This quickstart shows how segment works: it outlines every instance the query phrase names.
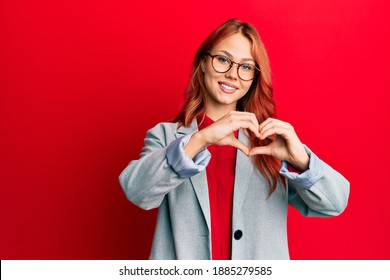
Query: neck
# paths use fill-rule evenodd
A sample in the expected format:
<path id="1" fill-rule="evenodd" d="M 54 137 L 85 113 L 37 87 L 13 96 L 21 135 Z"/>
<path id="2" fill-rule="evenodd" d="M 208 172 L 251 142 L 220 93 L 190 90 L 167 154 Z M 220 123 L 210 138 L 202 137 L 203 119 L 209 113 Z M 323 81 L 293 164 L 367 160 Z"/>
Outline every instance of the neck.
<path id="1" fill-rule="evenodd" d="M 234 102 L 230 104 L 223 104 L 215 102 L 210 98 L 211 99 L 206 100 L 205 105 L 204 111 L 207 116 L 214 121 L 218 120 L 227 114 L 232 111 L 236 111 L 237 109 L 237 102 Z"/>
<path id="2" fill-rule="evenodd" d="M 233 104 L 232 104 L 221 106 L 205 106 L 205 113 L 208 117 L 214 121 L 216 121 L 218 120 L 230 112 L 236 110 L 236 103 Z"/>

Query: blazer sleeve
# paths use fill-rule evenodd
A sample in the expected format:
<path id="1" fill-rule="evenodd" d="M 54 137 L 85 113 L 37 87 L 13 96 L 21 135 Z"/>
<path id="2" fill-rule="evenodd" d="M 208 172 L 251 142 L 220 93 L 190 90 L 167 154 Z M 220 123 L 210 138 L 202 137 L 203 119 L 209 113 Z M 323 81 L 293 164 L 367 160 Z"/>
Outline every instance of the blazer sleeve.
<path id="1" fill-rule="evenodd" d="M 148 131 L 145 138 L 143 148 L 139 160 L 132 160 L 129 164 L 122 172 L 119 177 L 119 181 L 126 196 L 130 201 L 141 208 L 147 210 L 159 207 L 163 200 L 165 195 L 178 186 L 187 178 L 204 170 L 208 163 L 210 157 L 208 151 L 203 151 L 196 156 L 192 161 L 182 149 L 191 135 L 186 135 L 167 144 L 167 133 L 172 138 L 174 132 L 169 130 L 167 125 L 159 124 Z"/>
<path id="2" fill-rule="evenodd" d="M 309 169 L 301 174 L 287 171 L 287 165 L 284 161 L 280 173 L 287 178 L 288 190 L 288 196 L 289 204 L 298 210 L 302 215 L 307 216 L 323 217 L 336 216 L 342 213 L 347 206 L 350 188 L 349 182 L 339 173 L 323 161 L 318 158 L 310 149 L 305 146 L 305 148 L 310 158 Z"/>

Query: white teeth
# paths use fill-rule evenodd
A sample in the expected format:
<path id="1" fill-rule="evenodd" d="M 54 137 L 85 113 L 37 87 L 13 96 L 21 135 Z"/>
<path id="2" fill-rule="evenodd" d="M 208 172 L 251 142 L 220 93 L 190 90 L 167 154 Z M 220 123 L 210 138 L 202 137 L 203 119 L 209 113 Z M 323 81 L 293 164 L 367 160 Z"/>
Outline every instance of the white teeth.
<path id="1" fill-rule="evenodd" d="M 221 84 L 221 86 L 228 90 L 233 90 L 236 88 L 227 85 L 225 84 Z"/>

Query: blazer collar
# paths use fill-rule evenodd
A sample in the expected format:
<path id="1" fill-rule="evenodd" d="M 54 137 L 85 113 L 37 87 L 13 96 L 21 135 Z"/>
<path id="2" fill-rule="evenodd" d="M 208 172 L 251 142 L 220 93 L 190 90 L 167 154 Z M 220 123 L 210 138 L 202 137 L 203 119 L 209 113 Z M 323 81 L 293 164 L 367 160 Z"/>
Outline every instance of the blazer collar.
<path id="1" fill-rule="evenodd" d="M 175 134 L 175 137 L 178 138 L 182 137 L 184 135 L 190 134 L 190 133 L 198 131 L 198 127 L 196 117 L 188 127 L 183 126 L 183 125 L 178 128 Z"/>

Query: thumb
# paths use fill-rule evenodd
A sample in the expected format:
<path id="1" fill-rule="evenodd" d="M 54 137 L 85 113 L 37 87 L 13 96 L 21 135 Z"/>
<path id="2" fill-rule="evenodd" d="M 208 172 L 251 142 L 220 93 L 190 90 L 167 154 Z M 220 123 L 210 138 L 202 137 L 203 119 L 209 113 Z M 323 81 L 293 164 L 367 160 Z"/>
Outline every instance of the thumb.
<path id="1" fill-rule="evenodd" d="M 252 156 L 258 154 L 272 155 L 271 150 L 269 146 L 261 146 L 263 147 L 258 147 L 252 148 L 249 152 L 249 156 Z"/>
<path id="2" fill-rule="evenodd" d="M 232 136 L 230 145 L 242 151 L 245 155 L 249 156 L 249 148 L 244 144 L 236 138 Z"/>

